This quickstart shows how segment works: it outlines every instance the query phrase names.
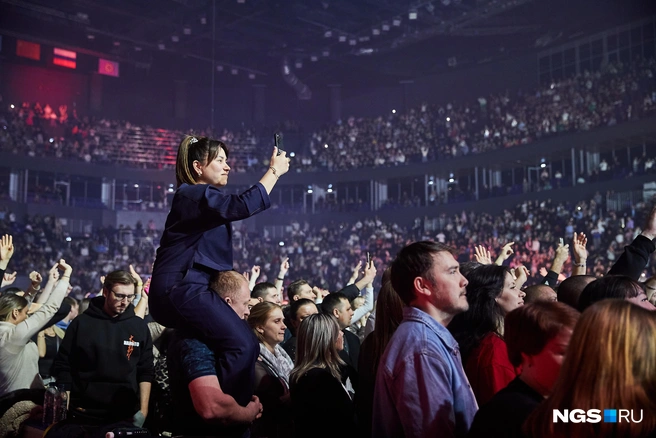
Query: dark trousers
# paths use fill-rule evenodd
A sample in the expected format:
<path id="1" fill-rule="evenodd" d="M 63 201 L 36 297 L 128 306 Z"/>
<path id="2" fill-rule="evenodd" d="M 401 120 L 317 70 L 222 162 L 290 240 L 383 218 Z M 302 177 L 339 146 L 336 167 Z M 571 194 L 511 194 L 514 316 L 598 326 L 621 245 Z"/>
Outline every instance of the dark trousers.
<path id="1" fill-rule="evenodd" d="M 254 368 L 259 352 L 259 342 L 249 327 L 217 293 L 209 289 L 210 280 L 212 273 L 193 268 L 184 275 L 178 274 L 179 280 L 172 274 L 159 276 L 155 273 L 151 282 L 149 305 L 150 313 L 157 322 L 167 327 L 189 330 L 210 346 L 216 355 L 217 376 L 224 392 L 232 395 L 238 403 L 245 406 L 252 398 L 254 383 Z M 175 284 L 167 290 L 166 283 Z"/>

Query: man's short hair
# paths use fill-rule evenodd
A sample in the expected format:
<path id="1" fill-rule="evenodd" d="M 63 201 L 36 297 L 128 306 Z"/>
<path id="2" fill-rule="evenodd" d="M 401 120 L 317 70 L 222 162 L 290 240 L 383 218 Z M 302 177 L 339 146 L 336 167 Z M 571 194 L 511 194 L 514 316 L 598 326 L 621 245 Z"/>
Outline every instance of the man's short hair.
<path id="1" fill-rule="evenodd" d="M 524 289 L 525 295 L 524 300 L 525 304 L 528 304 L 541 301 L 546 301 L 545 296 L 550 293 L 556 293 L 554 289 L 549 286 L 545 284 L 538 284 L 536 285 L 529 286 Z"/>
<path id="2" fill-rule="evenodd" d="M 455 251 L 450 247 L 442 243 L 431 241 L 419 241 L 408 245 L 399 251 L 391 266 L 391 276 L 392 286 L 404 303 L 408 305 L 415 300 L 414 280 L 418 277 L 422 277 L 430 279 L 430 271 L 434 262 L 433 255 L 442 252 L 447 252 L 455 255 Z"/>
<path id="3" fill-rule="evenodd" d="M 636 297 L 644 292 L 638 282 L 627 276 L 615 275 L 611 275 L 600 278 L 588 284 L 579 296 L 578 309 L 581 313 L 596 302 L 606 299 L 627 299 Z"/>
<path id="4" fill-rule="evenodd" d="M 596 280 L 596 277 L 587 275 L 580 275 L 576 276 L 573 276 L 566 279 L 558 286 L 557 293 L 558 301 L 565 303 L 576 309 L 578 309 L 579 296 L 588 284 Z"/>
<path id="5" fill-rule="evenodd" d="M 210 288 L 217 293 L 222 299 L 229 297 L 234 300 L 235 295 L 239 292 L 244 282 L 247 281 L 243 275 L 235 271 L 220 271 L 213 276 L 210 282 Z"/>
<path id="6" fill-rule="evenodd" d="M 327 295 L 323 300 L 321 304 L 321 313 L 333 316 L 334 314 L 334 310 L 342 305 L 342 300 L 349 301 L 347 296 L 340 292 L 335 292 Z"/>
<path id="7" fill-rule="evenodd" d="M 76 307 L 79 306 L 79 305 L 78 301 L 74 298 L 69 296 L 65 296 L 62 302 L 68 304 L 72 307 Z"/>
<path id="8" fill-rule="evenodd" d="M 274 284 L 273 284 L 269 282 L 263 282 L 255 285 L 251 293 L 251 298 L 260 298 L 264 299 L 268 294 L 269 289 L 273 288 L 273 289 L 277 290 L 277 289 Z"/>
<path id="9" fill-rule="evenodd" d="M 293 282 L 288 286 L 287 291 L 288 298 L 290 301 L 293 300 L 293 297 L 299 294 L 303 285 L 308 285 L 309 287 L 309 283 L 305 280 L 301 279 Z"/>
<path id="10" fill-rule="evenodd" d="M 103 284 L 103 288 L 106 296 L 110 291 L 112 291 L 115 285 L 134 285 L 136 290 L 137 281 L 134 278 L 129 271 L 123 270 L 116 270 L 106 275 L 105 280 Z"/>

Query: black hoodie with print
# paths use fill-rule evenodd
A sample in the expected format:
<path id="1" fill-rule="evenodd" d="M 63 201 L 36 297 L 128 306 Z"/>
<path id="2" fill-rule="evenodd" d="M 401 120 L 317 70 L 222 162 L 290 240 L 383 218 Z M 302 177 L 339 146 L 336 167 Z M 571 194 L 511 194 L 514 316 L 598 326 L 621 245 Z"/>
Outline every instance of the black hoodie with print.
<path id="1" fill-rule="evenodd" d="M 146 322 L 134 314 L 134 308 L 131 304 L 123 313 L 115 317 L 108 315 L 103 309 L 105 297 L 98 297 L 91 300 L 88 310 L 74 319 L 68 328 L 53 365 L 53 373 L 58 383 L 71 392 L 69 410 L 76 418 L 87 419 L 92 422 L 118 421 L 131 418 L 139 409 L 139 382 L 152 382 L 154 374 L 152 347 L 152 340 Z"/>

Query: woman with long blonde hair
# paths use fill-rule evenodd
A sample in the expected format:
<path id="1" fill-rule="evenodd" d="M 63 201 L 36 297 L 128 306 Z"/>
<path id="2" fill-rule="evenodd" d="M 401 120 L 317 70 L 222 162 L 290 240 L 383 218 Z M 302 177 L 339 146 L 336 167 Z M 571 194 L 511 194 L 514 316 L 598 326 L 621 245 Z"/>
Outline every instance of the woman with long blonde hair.
<path id="1" fill-rule="evenodd" d="M 317 314 L 307 317 L 301 324 L 298 331 L 296 366 L 290 374 L 290 388 L 292 404 L 292 410 L 297 438 L 308 437 L 357 437 L 358 433 L 354 406 L 350 395 L 342 382 L 342 368 L 346 365 L 338 356 L 344 345 L 343 335 L 335 318 L 324 314 Z M 316 415 L 317 411 L 327 420 L 318 425 Z"/>
<path id="2" fill-rule="evenodd" d="M 656 432 L 656 314 L 625 300 L 605 300 L 594 304 L 583 313 L 572 335 L 567 354 L 551 396 L 533 412 L 524 425 L 524 435 L 534 438 L 553 437 L 591 438 L 596 437 L 604 438 L 625 437 L 638 438 L 650 436 Z M 554 410 L 569 411 L 579 409 L 585 412 L 592 409 L 599 410 L 600 422 L 575 422 L 554 421 Z M 604 422 L 604 409 L 617 409 L 628 410 L 639 423 L 623 421 L 619 417 L 617 422 Z"/>

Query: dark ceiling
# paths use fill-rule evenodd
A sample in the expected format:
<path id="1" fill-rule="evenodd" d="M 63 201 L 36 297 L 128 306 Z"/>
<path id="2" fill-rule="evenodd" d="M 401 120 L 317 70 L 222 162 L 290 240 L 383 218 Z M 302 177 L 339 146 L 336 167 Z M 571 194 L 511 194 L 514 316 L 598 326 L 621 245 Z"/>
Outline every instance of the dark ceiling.
<path id="1" fill-rule="evenodd" d="M 565 42 L 569 39 L 633 21 L 656 13 L 656 0 L 448 0 L 426 1 L 360 0 L 0 0 L 0 33 L 33 37 L 98 53 L 110 54 L 123 61 L 141 63 L 161 69 L 181 61 L 189 68 L 211 68 L 212 60 L 222 67 L 226 76 L 236 67 L 240 79 L 252 74 L 260 81 L 280 80 L 282 59 L 287 59 L 291 69 L 303 80 L 313 84 L 362 80 L 368 83 L 396 83 L 403 79 L 435 73 L 445 69 L 508 56 Z"/>

